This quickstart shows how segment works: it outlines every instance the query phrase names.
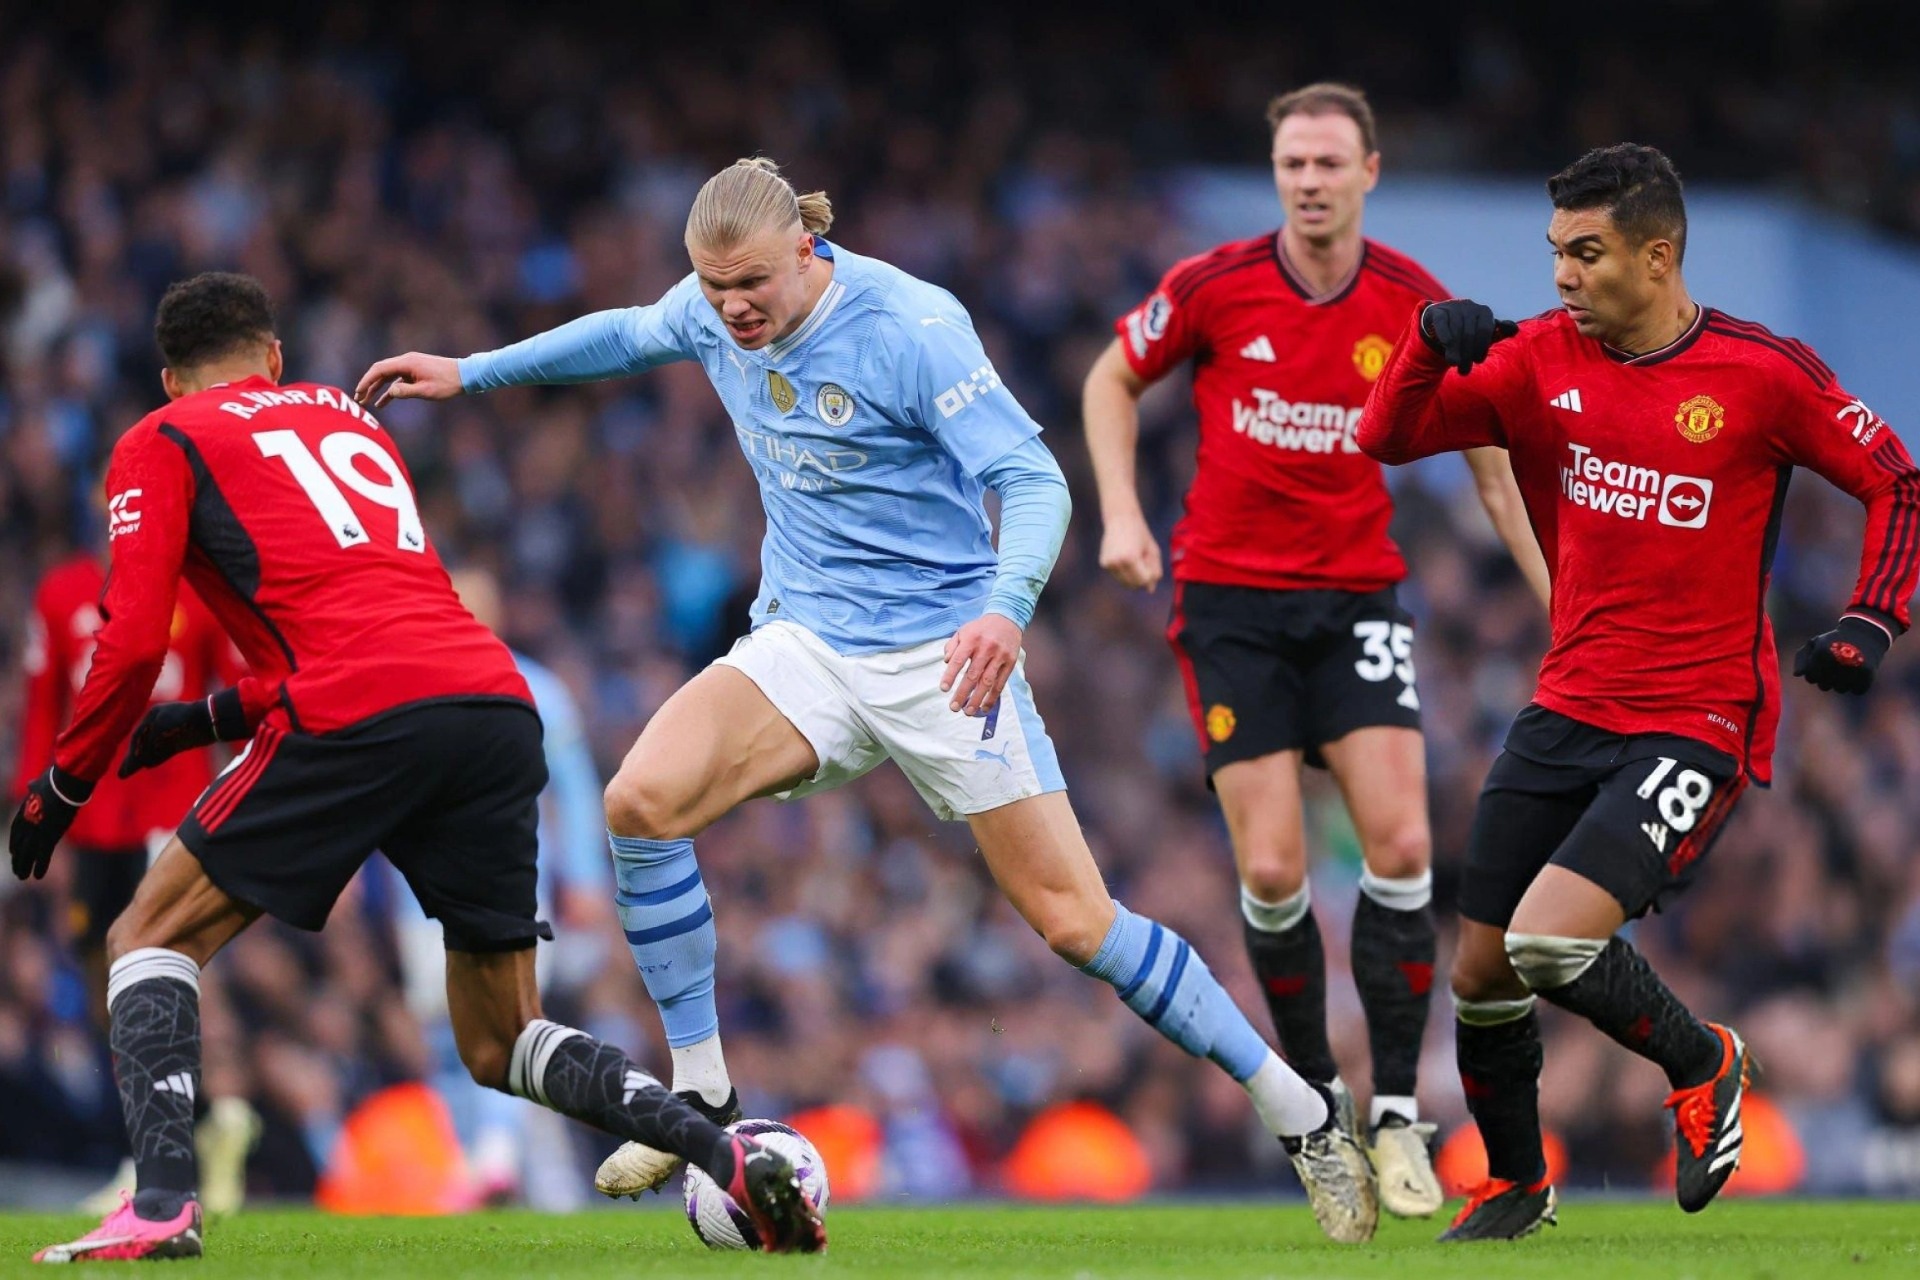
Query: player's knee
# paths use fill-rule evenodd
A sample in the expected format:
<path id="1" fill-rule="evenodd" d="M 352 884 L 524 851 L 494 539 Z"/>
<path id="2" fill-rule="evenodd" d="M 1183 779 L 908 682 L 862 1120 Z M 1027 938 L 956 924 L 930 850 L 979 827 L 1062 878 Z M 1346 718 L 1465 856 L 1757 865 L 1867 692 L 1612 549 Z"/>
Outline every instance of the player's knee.
<path id="1" fill-rule="evenodd" d="M 639 775 L 621 772 L 607 785 L 603 797 L 607 827 L 614 835 L 653 840 L 677 840 L 696 834 L 683 807 L 665 788 Z"/>
<path id="2" fill-rule="evenodd" d="M 1504 947 L 1511 968 L 1528 989 L 1534 991 L 1553 991 L 1574 981 L 1591 965 L 1607 944 L 1607 940 L 1540 935 L 1509 931 L 1504 936 Z"/>
<path id="3" fill-rule="evenodd" d="M 1306 883 L 1306 869 L 1304 857 L 1295 858 L 1276 855 L 1247 858 L 1241 877 L 1242 884 L 1249 895 L 1264 904 L 1278 904 L 1295 897 Z"/>
<path id="4" fill-rule="evenodd" d="M 147 923 L 141 913 L 130 907 L 114 920 L 107 930 L 105 937 L 105 950 L 107 962 L 112 964 L 133 951 L 148 947 L 166 945 L 148 936 Z"/>
<path id="5" fill-rule="evenodd" d="M 1078 968 L 1090 963 L 1098 953 L 1111 923 L 1111 919 L 1101 920 L 1093 912 L 1082 909 L 1077 905 L 1063 902 L 1046 910 L 1031 923 L 1054 953 Z"/>
<path id="6" fill-rule="evenodd" d="M 1421 876 L 1429 870 L 1431 858 L 1431 837 L 1427 826 L 1423 820 L 1392 830 L 1382 837 L 1368 841 L 1363 851 L 1366 868 L 1377 878 L 1390 881 L 1407 880 Z"/>
<path id="7" fill-rule="evenodd" d="M 502 1091 L 507 1091 L 510 1065 L 513 1047 L 512 1043 L 490 1034 L 471 1033 L 458 1038 L 458 1050 L 460 1058 L 473 1080 L 481 1086 Z"/>

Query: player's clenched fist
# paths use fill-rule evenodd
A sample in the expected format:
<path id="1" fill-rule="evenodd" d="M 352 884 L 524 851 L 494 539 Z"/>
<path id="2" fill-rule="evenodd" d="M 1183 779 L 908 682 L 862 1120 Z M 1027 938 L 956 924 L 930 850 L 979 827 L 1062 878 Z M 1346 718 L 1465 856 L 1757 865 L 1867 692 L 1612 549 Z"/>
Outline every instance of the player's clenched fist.
<path id="1" fill-rule="evenodd" d="M 1474 364 L 1484 361 L 1492 345 L 1499 340 L 1516 335 L 1519 327 L 1514 322 L 1497 320 L 1489 306 L 1465 299 L 1455 299 L 1428 305 L 1421 314 L 1419 328 L 1422 338 L 1462 375 L 1468 373 Z"/>
<path id="2" fill-rule="evenodd" d="M 1156 538 L 1143 518 L 1135 516 L 1108 521 L 1103 532 L 1099 555 L 1100 566 L 1126 587 L 1152 590 L 1163 576 L 1162 561 Z"/>
<path id="3" fill-rule="evenodd" d="M 1810 639 L 1796 654 L 1793 669 L 1795 675 L 1805 679 L 1822 690 L 1854 694 L 1864 693 L 1873 683 L 1876 668 L 1890 646 L 1892 637 L 1884 628 L 1864 618 L 1849 615 L 1842 618 L 1834 629 Z"/>
<path id="4" fill-rule="evenodd" d="M 969 715 L 982 715 L 996 704 L 1018 662 L 1023 636 L 1023 628 L 1001 614 L 989 613 L 959 629 L 945 647 L 946 666 L 940 684 L 941 691 L 952 691 L 950 709 Z"/>
<path id="5" fill-rule="evenodd" d="M 462 394 L 463 388 L 457 360 L 447 357 L 412 352 L 375 362 L 359 380 L 354 393 L 357 402 L 377 410 L 393 399 L 417 398 L 431 400 L 449 399 Z"/>

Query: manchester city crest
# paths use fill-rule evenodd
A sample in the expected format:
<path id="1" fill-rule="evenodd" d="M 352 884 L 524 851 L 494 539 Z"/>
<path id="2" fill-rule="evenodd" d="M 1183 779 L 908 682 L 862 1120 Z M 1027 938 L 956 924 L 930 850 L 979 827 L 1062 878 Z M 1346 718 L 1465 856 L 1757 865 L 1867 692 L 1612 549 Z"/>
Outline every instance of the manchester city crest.
<path id="1" fill-rule="evenodd" d="M 816 397 L 816 409 L 819 417 L 829 425 L 838 426 L 846 424 L 853 415 L 854 401 L 850 394 L 837 384 L 827 383 L 821 386 Z"/>

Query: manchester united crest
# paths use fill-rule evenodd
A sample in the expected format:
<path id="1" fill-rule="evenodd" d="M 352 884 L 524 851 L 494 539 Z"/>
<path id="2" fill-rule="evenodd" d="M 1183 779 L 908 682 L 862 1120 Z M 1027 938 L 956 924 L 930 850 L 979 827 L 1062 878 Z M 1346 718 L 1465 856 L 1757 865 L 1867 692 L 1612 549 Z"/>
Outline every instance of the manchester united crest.
<path id="1" fill-rule="evenodd" d="M 768 370 L 768 387 L 770 396 L 776 408 L 783 415 L 791 411 L 797 402 L 797 394 L 791 383 L 780 372 Z"/>
<path id="2" fill-rule="evenodd" d="M 1213 704 L 1206 713 L 1206 731 L 1212 741 L 1218 743 L 1227 741 L 1235 730 L 1237 723 L 1235 715 L 1231 708 L 1223 704 Z"/>
<path id="3" fill-rule="evenodd" d="M 1393 348 L 1391 342 L 1377 334 L 1370 334 L 1357 341 L 1352 352 L 1352 361 L 1357 372 L 1368 382 L 1373 382 L 1379 377 Z"/>
<path id="4" fill-rule="evenodd" d="M 1679 433 L 1691 443 L 1703 443 L 1715 437 L 1724 427 L 1724 408 L 1708 395 L 1697 395 L 1681 403 L 1676 412 L 1674 420 Z"/>

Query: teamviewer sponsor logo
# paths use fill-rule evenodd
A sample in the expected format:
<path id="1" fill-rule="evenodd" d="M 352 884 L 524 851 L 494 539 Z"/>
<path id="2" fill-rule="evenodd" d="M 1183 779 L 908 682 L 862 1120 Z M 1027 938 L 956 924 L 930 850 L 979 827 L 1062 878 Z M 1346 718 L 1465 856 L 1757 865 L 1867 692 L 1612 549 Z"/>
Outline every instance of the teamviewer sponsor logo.
<path id="1" fill-rule="evenodd" d="M 1336 404 L 1289 401 L 1272 392 L 1257 388 L 1252 391 L 1255 403 L 1248 405 L 1236 398 L 1232 405 L 1234 430 L 1262 444 L 1289 451 L 1315 453 L 1360 452 L 1352 436 L 1363 410 Z"/>
<path id="2" fill-rule="evenodd" d="M 1572 461 L 1561 469 L 1563 496 L 1575 505 L 1628 520 L 1644 521 L 1651 515 L 1662 525 L 1686 529 L 1702 528 L 1707 524 L 1713 490 L 1712 479 L 1675 474 L 1597 456 L 1589 447 L 1569 442 Z"/>

